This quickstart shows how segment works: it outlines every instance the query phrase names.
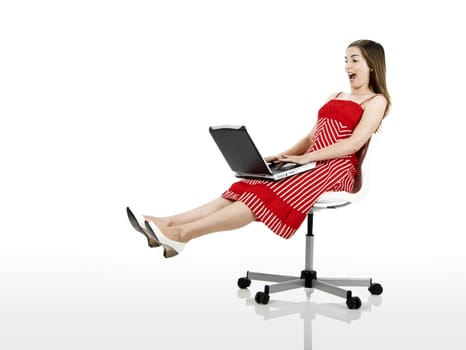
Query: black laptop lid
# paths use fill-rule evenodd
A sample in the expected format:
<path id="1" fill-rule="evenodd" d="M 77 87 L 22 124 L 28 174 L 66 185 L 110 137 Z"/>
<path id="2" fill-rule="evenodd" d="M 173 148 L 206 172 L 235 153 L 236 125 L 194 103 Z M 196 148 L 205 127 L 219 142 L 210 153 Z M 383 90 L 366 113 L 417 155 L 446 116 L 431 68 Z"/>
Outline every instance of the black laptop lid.
<path id="1" fill-rule="evenodd" d="M 257 174 L 270 174 L 270 171 L 253 142 L 248 133 L 245 126 L 219 126 L 215 127 L 210 127 L 209 131 L 224 157 L 231 168 L 235 172 Z"/>

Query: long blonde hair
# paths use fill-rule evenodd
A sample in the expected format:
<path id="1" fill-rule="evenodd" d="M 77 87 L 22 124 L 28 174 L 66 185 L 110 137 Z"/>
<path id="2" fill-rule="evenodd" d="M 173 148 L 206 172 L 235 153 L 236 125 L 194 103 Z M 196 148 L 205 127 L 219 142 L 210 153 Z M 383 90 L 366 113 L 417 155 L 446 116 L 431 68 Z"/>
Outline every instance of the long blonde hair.
<path id="1" fill-rule="evenodd" d="M 348 47 L 358 47 L 360 50 L 370 69 L 370 73 L 369 88 L 374 92 L 378 94 L 382 94 L 385 98 L 387 102 L 387 105 L 385 110 L 384 117 L 387 115 L 391 105 L 391 101 L 386 82 L 386 69 L 385 54 L 383 46 L 375 41 L 363 39 L 352 42 Z"/>

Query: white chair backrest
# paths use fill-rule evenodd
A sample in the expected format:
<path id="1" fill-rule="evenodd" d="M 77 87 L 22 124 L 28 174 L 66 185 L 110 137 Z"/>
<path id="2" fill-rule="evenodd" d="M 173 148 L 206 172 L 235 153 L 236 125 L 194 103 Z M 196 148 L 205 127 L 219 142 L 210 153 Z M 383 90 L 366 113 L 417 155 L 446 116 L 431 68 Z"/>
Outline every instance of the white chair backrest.
<path id="1" fill-rule="evenodd" d="M 337 206 L 341 206 L 360 201 L 365 195 L 367 193 L 370 175 L 370 171 L 369 169 L 371 154 L 372 156 L 377 137 L 375 133 L 362 149 L 356 153 L 359 161 L 358 166 L 358 173 L 356 176 L 353 192 L 326 192 L 320 196 L 314 206 L 315 208 L 320 209 Z"/>

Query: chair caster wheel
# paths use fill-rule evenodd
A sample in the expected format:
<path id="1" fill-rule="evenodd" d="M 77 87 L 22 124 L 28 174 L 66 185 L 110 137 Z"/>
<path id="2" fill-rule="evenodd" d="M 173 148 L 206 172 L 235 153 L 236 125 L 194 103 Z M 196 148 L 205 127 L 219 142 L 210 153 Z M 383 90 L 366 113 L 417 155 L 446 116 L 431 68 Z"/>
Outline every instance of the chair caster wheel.
<path id="1" fill-rule="evenodd" d="M 267 294 L 263 292 L 257 292 L 255 296 L 255 299 L 256 303 L 265 305 L 268 304 L 269 300 L 270 300 L 270 296 Z"/>
<path id="2" fill-rule="evenodd" d="M 378 295 L 382 294 L 383 290 L 383 288 L 380 284 L 376 283 L 372 284 L 371 285 L 368 289 L 371 294 L 374 295 Z"/>
<path id="3" fill-rule="evenodd" d="M 247 278 L 243 277 L 238 279 L 237 284 L 239 288 L 244 289 L 248 288 L 251 284 L 251 280 Z"/>
<path id="4" fill-rule="evenodd" d="M 346 300 L 346 304 L 349 309 L 358 309 L 361 307 L 362 303 L 359 297 L 351 297 Z"/>

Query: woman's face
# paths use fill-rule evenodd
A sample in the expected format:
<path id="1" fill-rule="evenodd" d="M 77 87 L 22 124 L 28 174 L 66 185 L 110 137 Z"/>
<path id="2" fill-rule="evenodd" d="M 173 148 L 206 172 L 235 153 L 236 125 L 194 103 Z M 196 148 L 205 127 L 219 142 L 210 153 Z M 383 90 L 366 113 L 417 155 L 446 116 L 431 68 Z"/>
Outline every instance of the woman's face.
<path id="1" fill-rule="evenodd" d="M 357 47 L 350 47 L 346 49 L 345 64 L 345 70 L 348 75 L 350 83 L 351 88 L 359 90 L 362 88 L 368 88 L 369 85 L 370 69 L 359 48 Z"/>

